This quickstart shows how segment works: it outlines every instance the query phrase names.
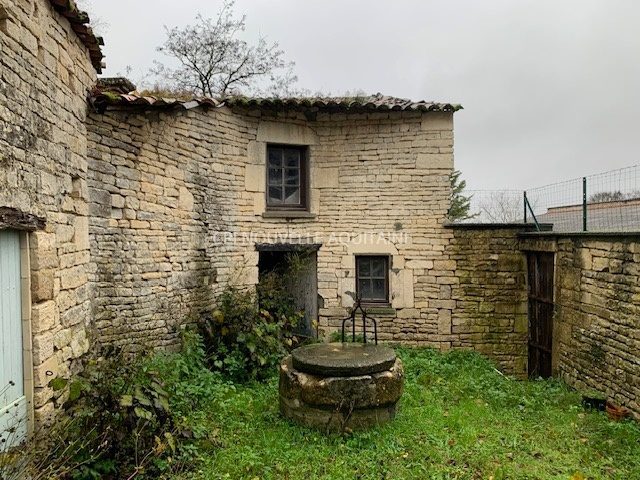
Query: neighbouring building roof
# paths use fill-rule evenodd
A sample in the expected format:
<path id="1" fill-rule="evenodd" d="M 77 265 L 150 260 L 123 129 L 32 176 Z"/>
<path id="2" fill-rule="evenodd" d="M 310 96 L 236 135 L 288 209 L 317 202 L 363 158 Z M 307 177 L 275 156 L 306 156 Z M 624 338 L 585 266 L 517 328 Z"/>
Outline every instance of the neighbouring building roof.
<path id="1" fill-rule="evenodd" d="M 228 106 L 255 109 L 268 109 L 309 110 L 329 112 L 355 112 L 416 111 L 454 112 L 463 108 L 460 104 L 442 103 L 426 101 L 416 101 L 378 94 L 366 96 L 350 97 L 303 97 L 281 98 L 266 98 L 235 96 L 220 98 L 197 97 L 191 98 L 168 98 L 123 91 L 127 86 L 134 86 L 125 79 L 99 79 L 98 86 L 92 98 L 93 105 L 99 110 L 103 110 L 110 106 L 135 106 L 149 108 L 182 108 L 189 109 L 200 106 L 217 107 Z"/>
<path id="2" fill-rule="evenodd" d="M 90 21 L 89 15 L 85 12 L 79 10 L 74 0 L 49 0 L 54 9 L 64 17 L 68 19 L 73 30 L 89 51 L 91 62 L 97 73 L 101 73 L 103 68 L 102 61 L 104 57 L 100 48 L 104 43 L 102 37 L 96 36 L 89 25 Z"/>
<path id="3" fill-rule="evenodd" d="M 623 200 L 592 203 L 587 203 L 587 231 L 611 232 L 640 231 L 640 198 Z M 565 205 L 548 208 L 545 213 L 537 215 L 537 221 L 553 224 L 553 231 L 562 232 L 578 232 L 583 230 L 583 205 Z"/>

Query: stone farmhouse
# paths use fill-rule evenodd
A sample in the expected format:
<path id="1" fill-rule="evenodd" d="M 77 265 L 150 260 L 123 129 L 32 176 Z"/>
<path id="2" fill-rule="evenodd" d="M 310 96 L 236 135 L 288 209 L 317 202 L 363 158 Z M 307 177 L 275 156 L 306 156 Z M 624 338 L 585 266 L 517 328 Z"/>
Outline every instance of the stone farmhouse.
<path id="1" fill-rule="evenodd" d="M 96 95 L 92 101 L 98 112 L 88 118 L 88 198 L 91 277 L 95 281 L 94 300 L 100 311 L 95 321 L 103 339 L 118 343 L 151 338 L 161 346 L 176 340 L 175 323 L 210 306 L 216 290 L 228 283 L 254 285 L 261 272 L 288 251 L 306 250 L 311 258 L 296 284 L 308 317 L 307 331 L 317 317 L 320 329 L 335 329 L 353 303 L 353 291 L 374 307 L 380 317 L 383 340 L 438 343 L 438 325 L 451 321 L 451 291 L 453 264 L 445 250 L 452 233 L 445 227 L 453 153 L 453 105 L 400 100 L 380 95 L 361 99 L 273 100 L 243 99 L 176 101 L 109 93 Z"/>
<path id="2" fill-rule="evenodd" d="M 95 343 L 168 348 L 178 344 L 180 328 L 214 307 L 217 294 L 228 285 L 252 286 L 288 252 L 302 252 L 307 261 L 295 283 L 295 292 L 307 315 L 303 329 L 311 335 L 335 332 L 358 294 L 378 321 L 381 340 L 446 349 L 472 348 L 492 358 L 502 371 L 515 376 L 558 374 L 575 387 L 601 389 L 639 415 L 640 368 L 639 359 L 640 248 L 637 236 L 534 232 L 533 225 L 450 225 L 447 221 L 454 145 L 453 120 L 458 104 L 403 100 L 392 97 L 281 99 L 225 98 L 166 99 L 139 96 L 125 79 L 97 80 L 102 68 L 101 40 L 91 33 L 87 17 L 68 0 L 0 0 L 0 335 L 0 418 L 10 410 L 32 422 L 53 412 L 55 392 L 48 386 L 51 378 L 72 376 Z"/>

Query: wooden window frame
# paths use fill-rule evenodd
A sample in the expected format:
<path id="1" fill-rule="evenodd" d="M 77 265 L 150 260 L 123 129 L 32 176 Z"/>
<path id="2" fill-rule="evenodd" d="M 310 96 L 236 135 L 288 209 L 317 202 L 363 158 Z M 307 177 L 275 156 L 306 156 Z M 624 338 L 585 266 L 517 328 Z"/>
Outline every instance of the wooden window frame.
<path id="1" fill-rule="evenodd" d="M 265 180 L 265 203 L 267 211 L 289 211 L 300 212 L 308 211 L 309 171 L 309 155 L 307 146 L 286 144 L 267 144 L 265 152 L 265 167 L 266 171 Z M 300 151 L 300 204 L 276 204 L 270 203 L 269 190 L 269 151 L 273 148 L 284 148 Z"/>
<path id="2" fill-rule="evenodd" d="M 361 299 L 363 305 L 385 306 L 390 305 L 390 275 L 389 275 L 391 260 L 388 255 L 372 254 L 360 254 L 355 256 L 355 267 L 356 289 L 356 295 L 360 298 L 359 286 L 360 282 L 359 267 L 358 263 L 359 259 L 368 258 L 366 259 L 376 258 L 383 259 L 385 263 L 385 267 L 384 271 L 385 275 L 384 279 L 385 291 L 385 299 Z"/>

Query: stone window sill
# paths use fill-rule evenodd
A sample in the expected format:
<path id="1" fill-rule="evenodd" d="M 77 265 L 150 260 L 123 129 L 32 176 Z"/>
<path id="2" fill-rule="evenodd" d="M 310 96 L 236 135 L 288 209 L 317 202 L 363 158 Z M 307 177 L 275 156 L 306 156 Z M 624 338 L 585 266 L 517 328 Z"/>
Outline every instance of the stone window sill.
<path id="1" fill-rule="evenodd" d="M 390 305 L 392 304 L 363 304 L 362 307 L 366 311 L 367 315 L 395 315 L 397 310 Z"/>
<path id="2" fill-rule="evenodd" d="M 289 219 L 287 218 L 296 219 L 316 219 L 316 214 L 307 211 L 287 210 L 271 210 L 263 212 L 262 217 L 265 218 L 282 218 Z"/>

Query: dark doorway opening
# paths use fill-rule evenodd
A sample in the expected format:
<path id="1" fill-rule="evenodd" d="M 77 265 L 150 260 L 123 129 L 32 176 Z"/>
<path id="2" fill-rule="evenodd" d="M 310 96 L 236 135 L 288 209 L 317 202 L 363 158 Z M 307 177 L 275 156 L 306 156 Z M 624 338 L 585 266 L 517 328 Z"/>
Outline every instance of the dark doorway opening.
<path id="1" fill-rule="evenodd" d="M 282 282 L 284 288 L 292 297 L 296 307 L 303 312 L 304 316 L 295 330 L 296 334 L 308 337 L 316 337 L 316 331 L 318 312 L 317 254 L 317 246 L 306 247 L 283 245 L 258 245 L 259 255 L 259 281 L 264 281 L 266 275 L 275 274 Z"/>
<path id="2" fill-rule="evenodd" d="M 554 254 L 549 252 L 527 252 L 528 274 L 528 320 L 529 326 L 528 349 L 528 373 L 530 378 L 547 378 L 552 376 L 552 349 L 554 305 L 553 301 L 554 281 Z"/>

